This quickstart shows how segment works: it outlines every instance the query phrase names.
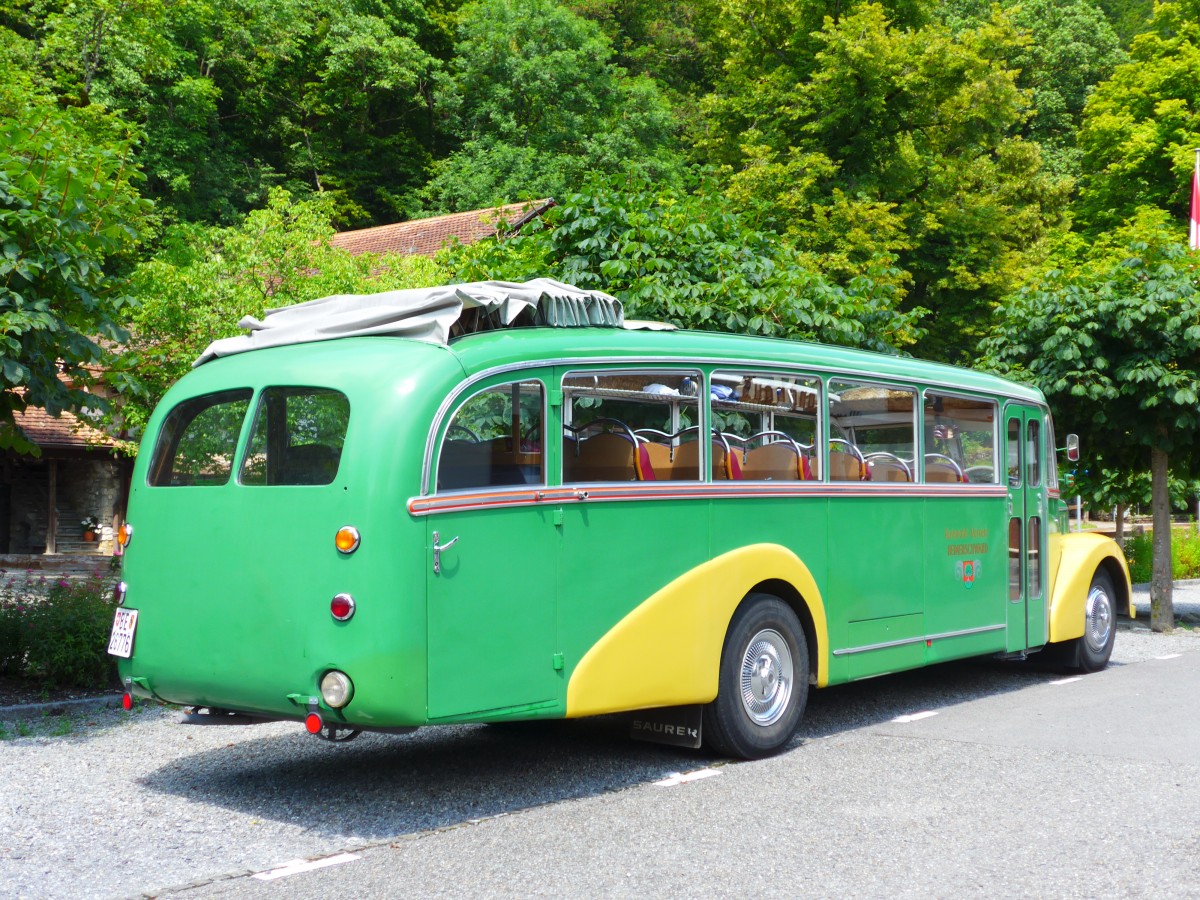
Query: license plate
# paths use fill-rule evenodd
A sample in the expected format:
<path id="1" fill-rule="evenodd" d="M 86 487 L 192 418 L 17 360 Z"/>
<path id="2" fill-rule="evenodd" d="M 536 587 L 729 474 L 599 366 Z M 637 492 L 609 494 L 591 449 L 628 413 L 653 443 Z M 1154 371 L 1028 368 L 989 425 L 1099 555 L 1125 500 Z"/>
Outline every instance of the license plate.
<path id="1" fill-rule="evenodd" d="M 112 655 L 127 658 L 131 657 L 133 644 L 137 621 L 138 611 L 130 609 L 118 609 L 116 613 L 107 652 Z"/>

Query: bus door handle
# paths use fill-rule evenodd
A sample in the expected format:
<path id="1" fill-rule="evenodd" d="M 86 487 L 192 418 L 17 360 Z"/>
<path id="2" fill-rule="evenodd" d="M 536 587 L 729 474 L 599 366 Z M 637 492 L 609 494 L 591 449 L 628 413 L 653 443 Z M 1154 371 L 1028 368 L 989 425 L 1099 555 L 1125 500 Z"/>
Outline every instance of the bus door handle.
<path id="1" fill-rule="evenodd" d="M 433 570 L 434 574 L 440 574 L 441 568 L 441 553 L 451 547 L 461 539 L 457 536 L 450 540 L 444 544 L 440 544 L 440 535 L 438 531 L 432 532 L 433 546 Z"/>

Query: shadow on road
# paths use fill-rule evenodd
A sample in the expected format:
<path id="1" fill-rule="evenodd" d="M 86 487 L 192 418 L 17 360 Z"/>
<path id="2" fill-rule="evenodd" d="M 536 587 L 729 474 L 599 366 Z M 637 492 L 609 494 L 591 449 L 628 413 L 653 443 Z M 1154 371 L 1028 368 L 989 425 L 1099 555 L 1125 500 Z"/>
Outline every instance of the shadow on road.
<path id="1" fill-rule="evenodd" d="M 285 822 L 328 837 L 375 841 L 459 824 L 541 805 L 602 794 L 724 761 L 704 751 L 688 751 L 630 741 L 626 719 L 613 715 L 589 720 L 430 727 L 404 737 L 365 734 L 350 744 L 331 744 L 308 737 L 297 724 L 293 733 L 279 734 L 280 725 L 229 727 L 229 745 L 189 755 L 140 779 L 153 790 L 231 809 L 248 816 Z M 810 693 L 808 713 L 788 752 L 803 752 L 803 742 L 886 722 L 901 714 L 944 707 L 980 697 L 1019 690 L 1058 676 L 1054 671 L 1007 663 L 973 661 L 953 663 Z M 272 728 L 272 736 L 255 737 L 255 728 Z"/>

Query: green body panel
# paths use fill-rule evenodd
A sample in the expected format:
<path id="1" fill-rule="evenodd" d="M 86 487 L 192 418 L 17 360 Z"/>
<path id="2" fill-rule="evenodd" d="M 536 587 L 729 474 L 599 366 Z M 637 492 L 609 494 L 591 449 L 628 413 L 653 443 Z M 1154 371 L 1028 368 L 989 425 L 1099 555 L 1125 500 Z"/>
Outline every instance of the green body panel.
<path id="1" fill-rule="evenodd" d="M 923 665 L 925 657 L 924 640 L 912 640 L 921 636 L 924 630 L 923 614 L 919 613 L 850 622 L 846 630 L 850 646 L 855 651 L 846 655 L 847 673 L 850 679 L 866 678 Z M 869 651 L 860 648 L 872 647 Z"/>
<path id="2" fill-rule="evenodd" d="M 559 577 L 559 628 L 568 678 L 585 653 L 624 615 L 667 584 L 717 555 L 709 536 L 715 502 L 706 500 L 654 500 L 631 503 L 583 503 L 563 508 Z"/>
<path id="3" fill-rule="evenodd" d="M 474 335 L 444 347 L 395 338 L 354 338 L 250 352 L 204 364 L 171 390 L 152 419 L 135 469 L 128 518 L 136 529 L 125 559 L 128 607 L 140 610 L 133 658 L 119 661 L 121 674 L 163 700 L 301 719 L 323 672 L 335 668 L 352 674 L 355 696 L 343 712 L 322 710 L 328 720 L 384 728 L 439 722 L 565 716 L 567 684 L 583 656 L 639 603 L 714 556 L 752 544 L 779 543 L 798 555 L 815 579 L 829 620 L 825 654 L 831 684 L 957 656 L 1004 651 L 1006 632 L 1006 497 L 932 497 L 918 484 L 908 496 L 689 496 L 518 505 L 414 514 L 409 505 L 429 495 L 440 415 L 477 389 L 541 362 L 548 395 L 548 429 L 562 425 L 554 394 L 562 371 L 596 365 L 699 367 L 705 374 L 732 363 L 803 366 L 804 372 L 871 375 L 1041 403 L 1037 391 L 976 372 L 824 346 L 735 336 L 587 328 L 515 330 Z M 342 391 L 350 401 L 349 430 L 333 484 L 284 486 L 149 487 L 147 474 L 155 437 L 167 412 L 181 400 L 224 389 L 315 385 Z M 333 542 L 342 525 L 355 525 L 364 537 L 357 553 L 340 555 Z M 354 595 L 357 611 L 348 623 L 332 620 L 329 600 L 340 591 Z M 548 489 L 558 486 L 559 450 L 547 441 Z M 440 574 L 433 573 L 434 531 L 444 546 Z M 965 580 L 961 562 L 978 563 L 978 575 Z"/>

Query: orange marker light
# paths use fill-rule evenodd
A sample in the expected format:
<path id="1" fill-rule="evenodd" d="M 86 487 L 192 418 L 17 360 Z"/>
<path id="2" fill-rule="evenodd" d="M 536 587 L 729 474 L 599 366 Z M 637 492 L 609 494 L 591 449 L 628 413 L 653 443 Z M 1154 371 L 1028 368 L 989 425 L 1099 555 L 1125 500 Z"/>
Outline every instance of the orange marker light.
<path id="1" fill-rule="evenodd" d="M 335 538 L 335 544 L 338 551 L 344 554 L 349 554 L 354 552 L 359 546 L 361 542 L 361 537 L 359 531 L 353 526 L 346 525 L 339 529 Z"/>
<path id="2" fill-rule="evenodd" d="M 131 540 L 134 529 L 130 523 L 126 522 L 119 527 L 117 535 L 117 542 L 120 547 L 124 548 L 128 546 Z"/>

